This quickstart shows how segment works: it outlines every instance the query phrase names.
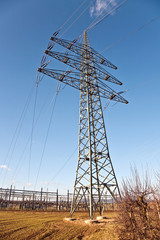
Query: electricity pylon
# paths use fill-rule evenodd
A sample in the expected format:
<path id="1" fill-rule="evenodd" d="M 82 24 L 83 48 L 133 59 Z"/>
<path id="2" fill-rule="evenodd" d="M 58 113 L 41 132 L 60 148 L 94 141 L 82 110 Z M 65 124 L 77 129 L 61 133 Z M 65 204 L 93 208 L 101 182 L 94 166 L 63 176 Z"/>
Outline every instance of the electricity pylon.
<path id="1" fill-rule="evenodd" d="M 38 71 L 73 87 L 80 90 L 80 109 L 79 132 L 79 151 L 78 162 L 71 209 L 70 213 L 71 217 L 78 206 L 80 202 L 85 202 L 92 220 L 93 218 L 94 212 L 97 208 L 102 216 L 103 208 L 103 197 L 106 191 L 116 200 L 120 195 L 120 193 L 116 177 L 110 156 L 109 151 L 105 127 L 101 102 L 100 96 L 101 97 L 124 103 L 128 103 L 121 95 L 117 93 L 105 84 L 102 80 L 111 82 L 117 84 L 122 85 L 122 83 L 103 68 L 99 64 L 117 69 L 115 65 L 114 65 L 93 49 L 90 45 L 86 31 L 84 34 L 83 44 L 78 43 L 78 39 L 71 41 L 64 40 L 56 37 L 58 33 L 57 31 L 50 39 L 52 41 L 45 52 L 45 54 L 50 56 L 72 67 L 72 70 L 67 71 L 48 69 L 45 67 L 49 64 L 43 61 Z M 72 55 L 67 52 L 65 54 L 59 52 L 51 51 L 55 43 L 56 43 L 75 53 L 77 55 Z"/>

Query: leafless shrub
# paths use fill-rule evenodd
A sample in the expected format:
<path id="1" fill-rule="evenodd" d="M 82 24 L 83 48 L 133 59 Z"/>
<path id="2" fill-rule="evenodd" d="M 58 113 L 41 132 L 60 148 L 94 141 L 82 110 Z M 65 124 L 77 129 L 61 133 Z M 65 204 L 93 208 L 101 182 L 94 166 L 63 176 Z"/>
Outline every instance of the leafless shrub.
<path id="1" fill-rule="evenodd" d="M 146 174 L 145 179 L 142 181 L 135 167 L 132 171 L 132 178 L 124 180 L 123 179 L 121 195 L 122 193 L 122 198 L 119 204 L 118 229 L 119 240 L 160 240 L 160 202 L 159 191 L 157 187 L 152 187 L 151 183 L 149 180 L 148 174 Z M 160 186 L 160 180 L 158 186 Z"/>

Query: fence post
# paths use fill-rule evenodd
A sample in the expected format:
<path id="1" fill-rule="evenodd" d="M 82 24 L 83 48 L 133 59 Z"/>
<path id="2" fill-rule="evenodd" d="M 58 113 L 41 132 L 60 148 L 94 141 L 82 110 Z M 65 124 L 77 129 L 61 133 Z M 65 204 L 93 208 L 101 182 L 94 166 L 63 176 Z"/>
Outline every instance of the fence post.
<path id="1" fill-rule="evenodd" d="M 42 200 L 43 188 L 41 188 L 41 192 L 40 203 L 40 208 L 42 208 Z"/>
<path id="2" fill-rule="evenodd" d="M 67 192 L 67 211 L 69 208 L 69 189 Z"/>
<path id="3" fill-rule="evenodd" d="M 7 201 L 8 195 L 8 187 L 6 190 L 5 199 L 5 203 Z"/>
<path id="4" fill-rule="evenodd" d="M 8 210 L 9 208 L 9 206 L 11 198 L 12 189 L 12 185 L 11 185 L 9 193 L 8 206 Z"/>
<path id="5" fill-rule="evenodd" d="M 58 190 L 57 188 L 56 197 L 56 210 L 60 210 L 58 208 Z"/>
<path id="6" fill-rule="evenodd" d="M 32 206 L 32 210 L 36 209 L 35 208 L 34 200 L 35 196 L 35 193 L 33 193 L 33 197 Z"/>
<path id="7" fill-rule="evenodd" d="M 112 209 L 114 209 L 113 198 L 112 199 Z"/>
<path id="8" fill-rule="evenodd" d="M 12 197 L 12 201 L 14 201 L 15 195 L 15 185 L 14 185 Z"/>
<path id="9" fill-rule="evenodd" d="M 47 211 L 48 203 L 48 189 L 47 187 L 46 198 L 46 209 Z"/>

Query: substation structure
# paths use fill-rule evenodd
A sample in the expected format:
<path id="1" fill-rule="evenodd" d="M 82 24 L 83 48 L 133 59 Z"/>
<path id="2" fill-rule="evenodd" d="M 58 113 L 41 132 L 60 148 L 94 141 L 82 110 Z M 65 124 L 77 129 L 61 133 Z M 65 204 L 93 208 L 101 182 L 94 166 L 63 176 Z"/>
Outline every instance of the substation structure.
<path id="1" fill-rule="evenodd" d="M 49 76 L 75 88 L 80 90 L 80 109 L 79 132 L 79 149 L 78 162 L 74 187 L 73 196 L 70 213 L 71 217 L 81 202 L 85 202 L 91 219 L 93 219 L 94 213 L 97 209 L 102 216 L 104 203 L 103 200 L 104 196 L 109 194 L 115 201 L 120 197 L 120 193 L 117 180 L 111 160 L 108 145 L 101 102 L 101 97 L 110 100 L 123 103 L 128 103 L 121 95 L 113 90 L 105 83 L 106 81 L 114 84 L 123 85 L 120 81 L 103 68 L 102 65 L 116 70 L 118 68 L 114 65 L 103 56 L 94 50 L 90 45 L 87 34 L 85 31 L 82 45 L 78 42 L 79 38 L 72 41 L 65 40 L 57 37 L 59 30 L 52 35 L 52 36 L 41 62 L 41 66 L 38 70 L 38 72 Z M 71 70 L 66 71 L 62 70 L 56 70 L 47 68 L 47 65 L 51 62 L 45 62 L 48 56 L 57 60 L 71 67 Z M 65 53 L 53 51 L 52 49 L 57 44 L 67 49 Z M 75 54 L 70 54 L 71 51 Z"/>
<path id="2" fill-rule="evenodd" d="M 40 210 L 47 211 L 70 211 L 73 197 L 73 193 L 69 193 L 69 189 L 66 194 L 60 194 L 58 190 L 54 192 L 45 191 L 44 192 L 42 187 L 40 191 L 23 190 L 17 189 L 11 187 L 11 188 L 4 189 L 6 188 L 0 188 L 0 210 L 31 210 L 42 211 Z M 102 210 L 111 210 L 116 208 L 116 205 L 114 201 L 110 198 L 111 197 L 106 195 L 103 199 L 103 203 L 104 209 Z M 85 211 L 87 210 L 87 206 L 85 201 L 81 201 L 81 202 L 76 210 L 79 211 Z"/>

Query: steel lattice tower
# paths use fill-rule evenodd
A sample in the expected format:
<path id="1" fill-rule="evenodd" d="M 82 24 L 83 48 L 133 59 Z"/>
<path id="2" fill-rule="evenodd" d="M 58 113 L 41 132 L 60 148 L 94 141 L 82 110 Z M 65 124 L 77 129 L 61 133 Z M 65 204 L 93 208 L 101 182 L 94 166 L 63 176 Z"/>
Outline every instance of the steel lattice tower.
<path id="1" fill-rule="evenodd" d="M 80 107 L 80 111 L 79 134 L 79 150 L 78 163 L 74 188 L 73 199 L 71 211 L 71 217 L 79 202 L 84 198 L 86 202 L 90 213 L 90 218 L 93 219 L 93 209 L 99 208 L 100 215 L 102 215 L 102 204 L 101 199 L 104 193 L 105 189 L 116 199 L 119 194 L 119 190 L 118 185 L 112 164 L 110 157 L 109 152 L 103 114 L 96 73 L 95 69 L 89 66 L 94 66 L 94 60 L 93 56 L 91 52 L 90 46 L 86 32 L 84 34 L 84 44 L 85 48 L 82 48 L 81 61 L 81 76 Z M 83 91 L 84 88 L 87 91 Z"/>
<path id="2" fill-rule="evenodd" d="M 103 209 L 103 198 L 106 192 L 116 200 L 120 196 L 120 192 L 112 163 L 110 157 L 106 133 L 101 102 L 100 96 L 101 97 L 119 102 L 128 103 L 124 98 L 109 87 L 101 80 L 103 80 L 122 85 L 122 83 L 101 67 L 100 64 L 116 69 L 116 67 L 91 47 L 86 32 L 84 34 L 83 44 L 77 43 L 78 40 L 69 41 L 62 39 L 56 37 L 59 32 L 55 32 L 52 37 L 45 54 L 50 56 L 68 65 L 73 68 L 73 70 L 67 71 L 48 69 L 45 68 L 49 63 L 45 63 L 46 59 L 45 56 L 38 71 L 73 87 L 80 90 L 80 108 L 79 131 L 79 151 L 78 162 L 74 187 L 73 199 L 70 213 L 71 217 L 78 206 L 79 202 L 85 202 L 89 212 L 91 220 L 93 219 L 94 211 L 98 209 L 101 216 L 102 215 Z M 77 54 L 75 55 L 71 55 L 67 52 L 64 54 L 59 52 L 51 51 L 51 50 L 56 43 L 60 45 Z M 75 69 L 79 71 L 75 73 Z"/>

